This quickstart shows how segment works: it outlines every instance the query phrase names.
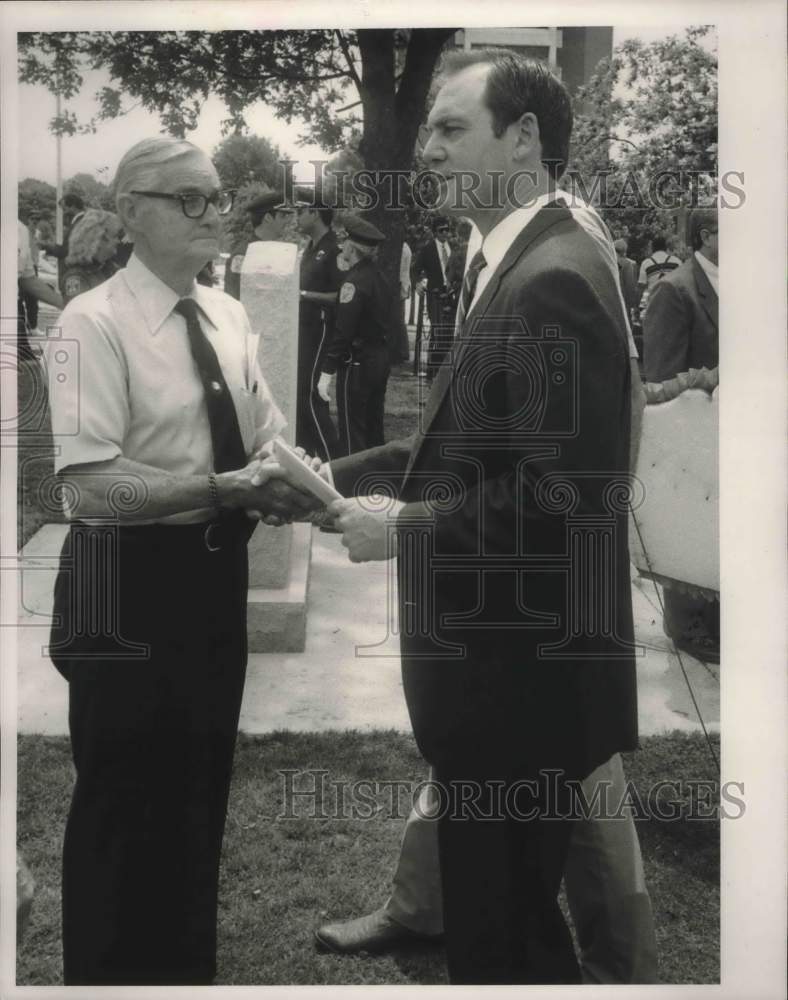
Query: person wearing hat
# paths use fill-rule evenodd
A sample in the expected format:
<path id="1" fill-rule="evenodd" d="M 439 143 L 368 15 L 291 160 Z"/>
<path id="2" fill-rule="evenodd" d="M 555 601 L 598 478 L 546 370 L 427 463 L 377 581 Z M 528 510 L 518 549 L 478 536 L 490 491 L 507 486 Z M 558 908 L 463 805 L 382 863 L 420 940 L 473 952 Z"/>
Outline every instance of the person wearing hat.
<path id="1" fill-rule="evenodd" d="M 339 455 L 339 446 L 327 399 L 318 393 L 317 388 L 323 355 L 331 337 L 338 291 L 344 277 L 338 265 L 339 246 L 332 226 L 334 211 L 323 202 L 318 192 L 299 190 L 296 205 L 296 224 L 299 232 L 309 239 L 300 260 L 300 290 L 296 434 L 296 443 L 310 455 L 315 455 L 325 460 Z"/>
<path id="2" fill-rule="evenodd" d="M 385 280 L 374 260 L 376 248 L 386 238 L 375 226 L 365 220 L 351 217 L 346 220 L 347 237 L 342 246 L 342 256 L 350 266 L 339 292 L 334 336 L 325 354 L 317 390 L 324 400 L 328 400 L 328 388 L 332 375 L 337 375 L 336 392 L 341 453 L 345 455 L 384 443 L 383 425 L 385 396 L 390 367 L 387 343 L 390 337 L 390 293 Z"/>
<path id="3" fill-rule="evenodd" d="M 255 238 L 260 241 L 281 242 L 285 240 L 285 230 L 294 212 L 293 206 L 289 204 L 281 191 L 275 190 L 257 196 L 248 204 L 247 209 Z M 239 242 L 234 249 L 225 272 L 224 291 L 240 301 L 240 279 L 246 247 Z"/>

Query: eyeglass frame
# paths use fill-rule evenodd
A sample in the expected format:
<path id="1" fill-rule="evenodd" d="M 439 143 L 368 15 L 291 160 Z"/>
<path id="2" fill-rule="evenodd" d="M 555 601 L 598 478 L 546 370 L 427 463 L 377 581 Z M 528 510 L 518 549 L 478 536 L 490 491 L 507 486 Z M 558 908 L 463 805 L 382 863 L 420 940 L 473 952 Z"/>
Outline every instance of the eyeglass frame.
<path id="1" fill-rule="evenodd" d="M 221 189 L 208 196 L 204 195 L 199 192 L 183 193 L 169 193 L 152 191 L 134 190 L 129 191 L 130 194 L 140 195 L 148 197 L 170 200 L 180 201 L 183 214 L 186 218 L 194 220 L 203 218 L 210 204 L 215 205 L 218 215 L 223 216 L 229 214 L 232 210 L 237 189 Z M 186 200 L 191 198 L 202 198 L 205 204 L 201 212 L 196 215 L 189 215 L 186 210 Z M 229 195 L 229 205 L 225 211 L 220 210 L 217 203 L 219 198 L 224 195 Z"/>

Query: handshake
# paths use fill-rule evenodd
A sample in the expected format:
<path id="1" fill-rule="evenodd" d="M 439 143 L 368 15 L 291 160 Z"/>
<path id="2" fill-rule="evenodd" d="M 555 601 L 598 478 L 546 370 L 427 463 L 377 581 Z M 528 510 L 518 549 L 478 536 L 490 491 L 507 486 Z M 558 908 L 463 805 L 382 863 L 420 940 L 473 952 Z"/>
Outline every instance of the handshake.
<path id="1" fill-rule="evenodd" d="M 354 562 L 387 559 L 396 554 L 396 533 L 392 526 L 403 504 L 381 496 L 330 499 L 328 490 L 317 489 L 326 499 L 321 498 L 304 485 L 304 476 L 295 474 L 297 466 L 289 469 L 272 454 L 261 452 L 244 468 L 234 472 L 222 473 L 216 477 L 220 505 L 244 509 L 248 516 L 276 527 L 294 521 L 311 520 L 319 512 L 324 512 L 343 536 L 342 543 L 349 551 L 349 559 Z M 302 448 L 295 448 L 295 455 L 327 485 L 332 486 L 328 465 L 316 457 L 307 456 Z"/>

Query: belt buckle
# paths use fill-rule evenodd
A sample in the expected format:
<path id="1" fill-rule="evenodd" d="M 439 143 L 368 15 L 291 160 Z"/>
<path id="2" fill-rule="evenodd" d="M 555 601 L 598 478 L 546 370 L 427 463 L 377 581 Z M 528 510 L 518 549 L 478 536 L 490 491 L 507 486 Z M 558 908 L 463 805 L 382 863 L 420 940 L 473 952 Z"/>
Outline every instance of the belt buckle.
<path id="1" fill-rule="evenodd" d="M 213 529 L 217 529 L 221 526 L 217 520 L 208 524 L 204 532 L 204 543 L 207 551 L 212 552 L 218 551 L 222 548 L 221 544 L 215 545 L 211 544 L 211 535 Z"/>

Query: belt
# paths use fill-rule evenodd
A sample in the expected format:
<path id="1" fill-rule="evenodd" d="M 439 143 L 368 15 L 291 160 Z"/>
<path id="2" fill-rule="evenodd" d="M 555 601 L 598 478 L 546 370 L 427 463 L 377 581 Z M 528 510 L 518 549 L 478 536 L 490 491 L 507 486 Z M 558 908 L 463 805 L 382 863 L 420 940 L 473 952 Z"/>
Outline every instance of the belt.
<path id="1" fill-rule="evenodd" d="M 170 524 L 156 523 L 140 525 L 104 524 L 92 524 L 77 521 L 72 523 L 72 529 L 91 531 L 104 531 L 116 534 L 119 540 L 158 546 L 183 546 L 190 549 L 196 546 L 202 547 L 209 552 L 215 552 L 235 547 L 247 541 L 256 523 L 243 515 L 243 522 L 239 516 L 231 515 L 214 521 L 182 524 Z"/>

